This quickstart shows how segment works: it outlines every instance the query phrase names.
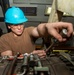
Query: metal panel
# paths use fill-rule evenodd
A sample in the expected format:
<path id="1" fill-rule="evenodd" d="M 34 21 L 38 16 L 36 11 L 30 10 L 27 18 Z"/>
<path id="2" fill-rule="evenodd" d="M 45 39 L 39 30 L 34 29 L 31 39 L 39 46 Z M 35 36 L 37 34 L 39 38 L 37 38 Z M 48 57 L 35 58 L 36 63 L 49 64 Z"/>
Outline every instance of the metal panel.
<path id="1" fill-rule="evenodd" d="M 25 3 L 31 3 L 34 4 L 32 3 L 41 4 L 51 4 L 53 0 L 13 0 L 13 3 L 20 3 L 18 4 Z"/>
<path id="2" fill-rule="evenodd" d="M 3 17 L 3 12 L 1 6 L 0 7 L 0 17 Z"/>
<path id="3" fill-rule="evenodd" d="M 28 22 L 31 22 L 29 21 L 34 22 L 41 22 L 39 23 L 43 22 L 47 22 L 48 18 L 49 17 L 45 15 L 46 8 L 47 4 L 49 6 L 51 6 L 53 0 L 9 0 L 10 4 L 10 6 L 16 6 L 20 7 L 24 9 L 27 7 L 30 8 L 30 7 L 34 7 L 38 10 L 36 10 L 36 15 L 26 15 L 29 20 Z M 25 11 L 24 12 L 25 14 Z"/>

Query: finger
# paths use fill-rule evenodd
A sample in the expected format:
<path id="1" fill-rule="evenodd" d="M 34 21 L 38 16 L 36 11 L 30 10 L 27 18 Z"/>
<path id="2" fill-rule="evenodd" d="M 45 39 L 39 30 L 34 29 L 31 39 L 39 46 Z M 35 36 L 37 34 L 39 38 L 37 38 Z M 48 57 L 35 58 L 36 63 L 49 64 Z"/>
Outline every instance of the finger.
<path id="1" fill-rule="evenodd" d="M 42 56 L 39 58 L 45 58 L 47 56 Z"/>
<path id="2" fill-rule="evenodd" d="M 45 57 L 47 55 L 45 55 L 41 53 L 42 54 L 38 54 L 39 57 Z"/>
<path id="3" fill-rule="evenodd" d="M 60 28 L 58 29 L 67 28 L 69 34 L 70 32 L 70 35 L 73 31 L 73 27 L 72 23 L 64 22 L 59 22 L 55 23 L 52 23 L 51 27 L 52 26 L 55 28 Z"/>
<path id="4" fill-rule="evenodd" d="M 73 27 L 71 26 L 67 28 L 69 29 L 67 29 L 68 31 L 68 35 L 67 33 L 68 37 L 72 36 L 70 35 L 73 34 Z"/>
<path id="5" fill-rule="evenodd" d="M 62 24 L 58 25 L 59 26 L 61 27 L 59 28 L 66 28 L 68 32 L 67 35 L 69 38 L 70 36 L 73 32 L 73 27 L 72 23 L 63 22 L 59 22 Z M 62 27 L 61 26 L 62 25 Z"/>
<path id="6" fill-rule="evenodd" d="M 51 33 L 50 31 L 51 36 L 55 37 L 58 41 L 62 41 L 62 36 L 59 34 L 60 33 L 55 30 L 57 29 L 52 29 Z"/>
<path id="7" fill-rule="evenodd" d="M 63 38 L 62 41 L 63 42 L 67 40 L 66 38 Z"/>

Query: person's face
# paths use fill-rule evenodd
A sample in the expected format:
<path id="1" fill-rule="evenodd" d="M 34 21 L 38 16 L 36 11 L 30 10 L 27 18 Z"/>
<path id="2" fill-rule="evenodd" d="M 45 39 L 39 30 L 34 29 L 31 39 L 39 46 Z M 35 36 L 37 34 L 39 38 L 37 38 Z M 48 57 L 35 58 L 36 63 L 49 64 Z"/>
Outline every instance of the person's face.
<path id="1" fill-rule="evenodd" d="M 8 28 L 11 29 L 15 37 L 16 36 L 20 36 L 23 32 L 24 28 L 24 24 L 22 23 L 23 24 L 13 25 L 9 25 Z"/>

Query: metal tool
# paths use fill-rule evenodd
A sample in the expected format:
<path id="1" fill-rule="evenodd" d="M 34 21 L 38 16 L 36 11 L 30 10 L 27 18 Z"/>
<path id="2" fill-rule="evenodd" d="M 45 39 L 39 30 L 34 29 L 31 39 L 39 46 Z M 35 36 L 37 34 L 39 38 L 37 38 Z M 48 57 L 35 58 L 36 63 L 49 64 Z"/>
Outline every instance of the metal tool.
<path id="1" fill-rule="evenodd" d="M 23 63 L 21 67 L 21 72 L 15 75 L 25 75 L 27 73 L 28 69 L 28 53 L 25 53 L 24 56 Z"/>
<path id="2" fill-rule="evenodd" d="M 53 38 L 52 39 L 52 44 L 45 50 L 47 55 L 49 51 L 50 53 L 55 45 L 60 43 L 57 39 Z M 67 29 L 62 29 L 64 30 L 60 31 L 60 35 L 64 38 L 67 38 Z"/>
<path id="3" fill-rule="evenodd" d="M 38 63 L 38 65 L 34 67 L 34 74 L 37 75 L 42 75 L 40 74 L 45 75 L 50 75 L 49 68 L 47 67 L 43 67 L 39 58 L 38 55 L 35 55 L 36 60 Z"/>
<path id="4" fill-rule="evenodd" d="M 14 67 L 15 62 L 16 64 L 17 58 L 20 54 L 18 51 L 17 53 L 14 57 L 14 59 L 13 59 L 9 70 L 7 74 L 5 75 L 12 75 L 12 71 Z"/>
<path id="5" fill-rule="evenodd" d="M 35 55 L 31 53 L 29 56 L 29 67 L 32 67 L 33 68 L 36 64 L 34 56 Z"/>
<path id="6" fill-rule="evenodd" d="M 23 63 L 21 68 L 23 72 L 24 70 L 24 68 L 28 68 L 28 53 L 26 53 L 24 54 L 24 58 Z"/>

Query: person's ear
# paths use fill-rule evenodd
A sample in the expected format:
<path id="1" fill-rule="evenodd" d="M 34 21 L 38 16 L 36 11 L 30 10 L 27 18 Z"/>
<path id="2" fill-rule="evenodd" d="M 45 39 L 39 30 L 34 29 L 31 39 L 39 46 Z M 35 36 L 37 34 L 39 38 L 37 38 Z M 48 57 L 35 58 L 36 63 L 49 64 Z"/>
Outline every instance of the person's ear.
<path id="1" fill-rule="evenodd" d="M 8 26 L 9 29 L 12 27 Z"/>

